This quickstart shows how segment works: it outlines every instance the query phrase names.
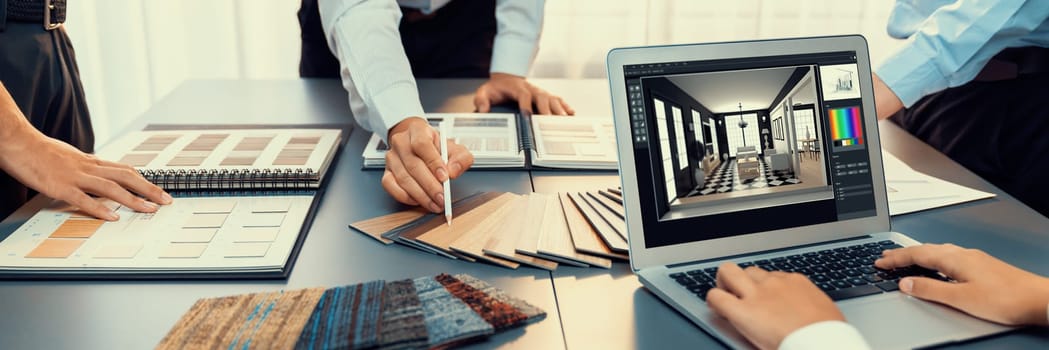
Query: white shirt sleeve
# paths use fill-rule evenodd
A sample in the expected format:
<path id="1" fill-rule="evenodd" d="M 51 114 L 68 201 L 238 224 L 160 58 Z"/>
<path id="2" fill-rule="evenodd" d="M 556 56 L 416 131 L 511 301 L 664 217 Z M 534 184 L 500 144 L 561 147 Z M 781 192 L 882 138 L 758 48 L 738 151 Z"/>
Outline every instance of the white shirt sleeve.
<path id="1" fill-rule="evenodd" d="M 495 73 L 505 73 L 523 77 L 527 75 L 538 50 L 538 45 L 543 23 L 543 11 L 545 0 L 497 0 L 496 9 L 497 31 L 494 41 L 490 72 Z"/>
<path id="2" fill-rule="evenodd" d="M 779 345 L 779 350 L 810 350 L 831 349 L 854 350 L 866 350 L 871 349 L 860 333 L 852 326 L 842 321 L 822 321 L 801 328 L 789 334 Z"/>
<path id="3" fill-rule="evenodd" d="M 349 95 L 349 103 L 356 121 L 364 128 L 378 134 L 385 140 L 389 129 L 404 119 L 414 116 L 424 116 L 416 83 L 403 47 L 398 28 L 402 15 L 396 0 L 319 0 L 319 8 L 323 29 L 332 52 L 339 61 L 342 82 Z"/>

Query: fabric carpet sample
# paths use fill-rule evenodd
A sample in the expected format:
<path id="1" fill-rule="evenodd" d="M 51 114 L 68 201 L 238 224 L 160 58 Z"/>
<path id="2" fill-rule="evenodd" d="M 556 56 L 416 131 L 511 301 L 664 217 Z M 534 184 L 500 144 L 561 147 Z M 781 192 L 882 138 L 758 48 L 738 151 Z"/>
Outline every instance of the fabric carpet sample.
<path id="1" fill-rule="evenodd" d="M 540 320 L 545 318 L 546 314 L 543 310 L 526 302 L 526 301 L 513 297 L 483 281 L 472 276 L 464 274 L 458 274 L 453 276 L 460 281 L 474 288 L 503 303 L 510 305 L 520 312 L 526 317 L 524 322 L 528 323 Z"/>
<path id="2" fill-rule="evenodd" d="M 328 289 L 319 300 L 296 345 L 297 349 L 357 349 L 374 347 L 379 344 L 379 332 L 381 311 L 383 304 L 384 281 L 379 280 L 360 284 Z"/>
<path id="3" fill-rule="evenodd" d="M 382 318 L 379 341 L 383 349 L 424 348 L 428 343 L 428 335 L 425 320 L 425 316 L 413 281 L 409 279 L 396 281 L 387 283 L 383 295 Z"/>
<path id="4" fill-rule="evenodd" d="M 416 289 L 425 315 L 425 323 L 428 335 L 428 347 L 437 347 L 465 341 L 475 337 L 486 336 L 494 333 L 494 327 L 488 323 L 469 306 L 454 296 L 440 283 L 432 277 L 423 277 L 412 280 Z"/>
<path id="5" fill-rule="evenodd" d="M 202 299 L 195 303 L 160 342 L 156 349 L 213 349 L 217 348 L 240 349 L 270 348 L 289 349 L 293 347 L 319 299 L 325 293 L 322 288 L 278 292 L 249 294 L 237 296 Z"/>
<path id="6" fill-rule="evenodd" d="M 521 323 L 527 319 L 526 315 L 510 305 L 502 302 L 452 276 L 445 274 L 435 276 L 435 280 L 442 284 L 451 294 L 458 298 L 469 306 L 488 323 L 494 327 L 496 331 L 505 329 Z"/>

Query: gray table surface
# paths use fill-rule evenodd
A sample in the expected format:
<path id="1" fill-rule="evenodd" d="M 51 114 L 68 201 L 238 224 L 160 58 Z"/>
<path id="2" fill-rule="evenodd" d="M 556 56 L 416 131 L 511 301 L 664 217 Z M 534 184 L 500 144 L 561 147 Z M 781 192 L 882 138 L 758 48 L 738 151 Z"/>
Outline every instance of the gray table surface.
<path id="1" fill-rule="evenodd" d="M 397 210 L 399 206 L 381 191 L 379 171 L 360 171 L 360 153 L 369 134 L 355 129 L 331 174 L 332 178 L 290 279 L 269 281 L 55 282 L 0 281 L 0 342 L 3 348 L 48 349 L 71 348 L 148 348 L 156 344 L 183 312 L 198 298 L 291 288 L 340 285 L 376 279 L 398 279 L 441 273 L 468 273 L 488 281 L 547 310 L 547 320 L 497 336 L 474 347 L 570 348 L 709 348 L 721 345 L 641 287 L 626 263 L 616 263 L 611 270 L 562 267 L 553 274 L 532 269 L 511 270 L 480 264 L 456 261 L 397 246 L 386 247 L 345 227 L 349 222 Z M 882 123 L 882 136 L 885 148 L 916 169 L 967 186 L 999 194 L 993 199 L 894 217 L 893 228 L 927 242 L 949 242 L 983 249 L 1009 262 L 1043 275 L 1049 275 L 1049 261 L 1041 257 L 1049 248 L 1048 220 L 896 127 Z M 311 123 L 346 124 L 350 120 L 345 93 L 334 79 L 295 81 L 189 81 L 182 85 L 135 122 L 131 131 L 150 123 Z M 618 178 L 608 173 L 549 171 L 471 171 L 453 187 L 457 195 L 480 190 L 551 192 L 618 185 Z M 538 85 L 564 97 L 582 115 L 609 115 L 608 88 L 605 80 L 535 80 Z M 419 84 L 423 104 L 428 111 L 463 112 L 472 111 L 472 94 L 480 80 L 421 80 Z M 967 348 L 1037 348 L 1049 345 L 1049 331 L 1035 329 L 960 345 Z M 10 223 L 0 224 L 0 233 L 13 230 Z"/>
<path id="2" fill-rule="evenodd" d="M 997 194 L 996 198 L 892 217 L 893 231 L 903 232 L 922 242 L 954 243 L 963 246 L 982 249 L 1012 264 L 1044 276 L 1049 276 L 1049 259 L 1044 258 L 1049 249 L 1049 219 L 1037 213 L 890 122 L 881 122 L 879 127 L 884 148 L 917 170 L 969 187 Z M 553 274 L 566 343 L 569 348 L 715 348 L 723 346 L 645 289 L 631 272 L 628 263 L 615 263 L 611 272 L 567 267 L 558 269 Z M 536 192 L 575 191 L 619 186 L 619 177 L 613 174 L 569 171 L 535 171 L 531 179 Z M 952 346 L 959 348 L 1027 349 L 1049 347 L 1049 330 L 1034 328 Z M 573 82 L 572 88 L 564 88 L 554 80 L 547 89 L 566 95 L 570 103 L 586 103 L 576 110 L 580 114 L 601 113 L 610 109 L 607 93 L 602 96 L 577 93 L 607 88 L 603 80 L 590 82 L 591 88 L 580 86 L 586 82 Z"/>
<path id="3" fill-rule="evenodd" d="M 216 281 L 86 281 L 68 282 L 0 281 L 0 349 L 152 349 L 184 312 L 199 298 L 319 286 L 335 286 L 379 279 L 391 280 L 445 273 L 467 273 L 487 281 L 546 310 L 549 314 L 545 320 L 500 334 L 474 346 L 540 349 L 555 349 L 565 347 L 549 272 L 532 269 L 511 270 L 484 264 L 462 262 L 424 253 L 399 245 L 385 246 L 346 227 L 350 222 L 395 211 L 401 207 L 386 195 L 380 184 L 381 171 L 361 171 L 361 152 L 370 134 L 356 128 L 332 171 L 329 185 L 290 278 L 286 280 Z M 308 123 L 347 124 L 351 119 L 345 93 L 337 81 L 293 81 L 193 81 L 185 83 L 154 106 L 131 127 L 137 129 L 148 123 L 194 124 L 199 123 Z M 532 191 L 526 171 L 468 172 L 453 188 L 456 194 L 495 190 L 525 193 Z M 428 111 L 471 111 L 451 108 L 427 102 Z M 468 95 L 477 86 L 466 84 Z M 14 230 L 9 223 L 1 229 Z M 440 89 L 447 93 L 456 89 Z"/>

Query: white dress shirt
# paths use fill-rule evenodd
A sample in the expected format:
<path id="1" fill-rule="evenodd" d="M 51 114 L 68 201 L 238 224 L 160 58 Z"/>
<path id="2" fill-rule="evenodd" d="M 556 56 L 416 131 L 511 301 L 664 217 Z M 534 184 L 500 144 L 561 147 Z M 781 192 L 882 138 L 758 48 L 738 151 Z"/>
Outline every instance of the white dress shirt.
<path id="1" fill-rule="evenodd" d="M 344 88 L 348 91 L 351 110 L 358 123 L 364 128 L 377 133 L 385 140 L 389 129 L 406 118 L 423 114 L 416 83 L 403 47 L 398 28 L 401 18 L 399 3 L 393 0 L 319 0 L 319 10 L 323 29 L 330 48 L 340 63 L 340 74 Z M 494 41 L 490 72 L 495 72 L 526 76 L 537 51 L 542 24 L 544 0 L 497 0 L 496 8 L 497 32 Z M 428 2 L 425 11 L 436 11 L 446 2 Z"/>

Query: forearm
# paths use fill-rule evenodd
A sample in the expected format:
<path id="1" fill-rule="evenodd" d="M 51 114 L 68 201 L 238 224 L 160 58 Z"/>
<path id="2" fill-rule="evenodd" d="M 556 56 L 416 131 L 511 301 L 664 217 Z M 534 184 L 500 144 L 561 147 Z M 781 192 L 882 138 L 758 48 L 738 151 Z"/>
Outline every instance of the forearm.
<path id="1" fill-rule="evenodd" d="M 527 75 L 533 61 L 538 51 L 538 44 L 542 29 L 545 0 L 498 0 L 496 8 L 497 32 L 494 42 L 490 72 L 495 73 L 504 73 L 523 77 Z"/>
<path id="2" fill-rule="evenodd" d="M 4 161 L 11 152 L 17 152 L 24 148 L 24 142 L 21 141 L 41 134 L 27 121 L 15 102 L 6 89 L 6 87 L 0 81 L 0 141 L 0 160 L 0 167 L 6 168 L 6 162 Z"/>
<path id="3" fill-rule="evenodd" d="M 352 112 L 360 125 L 386 138 L 388 130 L 407 117 L 423 115 L 416 84 L 401 41 L 398 26 L 401 16 L 399 8 L 394 1 L 340 0 L 320 1 L 322 24 L 332 52 L 340 60 L 340 76 L 347 91 Z"/>

